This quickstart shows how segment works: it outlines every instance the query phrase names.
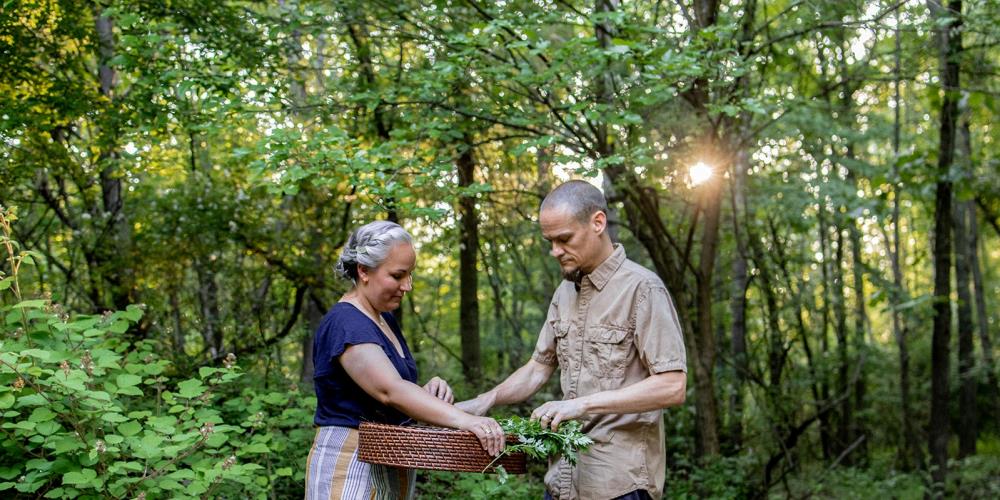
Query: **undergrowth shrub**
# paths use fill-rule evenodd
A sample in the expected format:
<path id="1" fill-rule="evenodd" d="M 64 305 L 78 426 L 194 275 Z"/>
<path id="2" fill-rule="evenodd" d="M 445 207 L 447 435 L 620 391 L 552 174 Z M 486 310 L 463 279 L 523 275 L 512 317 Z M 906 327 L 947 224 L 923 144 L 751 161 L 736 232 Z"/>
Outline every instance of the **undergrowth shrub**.
<path id="1" fill-rule="evenodd" d="M 0 496 L 38 498 L 261 498 L 280 490 L 300 494 L 305 458 L 310 436 L 310 400 L 290 391 L 260 393 L 235 383 L 242 373 L 231 354 L 218 366 L 200 367 L 196 373 L 180 374 L 158 353 L 157 344 L 149 340 L 131 341 L 126 333 L 143 317 L 143 306 L 135 305 L 98 315 L 73 313 L 47 297 L 30 295 L 18 278 L 23 266 L 30 266 L 41 256 L 21 250 L 11 236 L 11 223 L 17 219 L 14 210 L 0 208 L 0 253 L 6 261 L 0 271 Z"/>

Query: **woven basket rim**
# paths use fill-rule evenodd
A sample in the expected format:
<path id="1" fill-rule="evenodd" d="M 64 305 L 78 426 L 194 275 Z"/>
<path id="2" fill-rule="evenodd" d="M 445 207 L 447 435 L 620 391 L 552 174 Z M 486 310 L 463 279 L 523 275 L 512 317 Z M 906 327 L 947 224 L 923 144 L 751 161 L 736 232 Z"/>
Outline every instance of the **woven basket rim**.
<path id="1" fill-rule="evenodd" d="M 494 472 L 498 466 L 503 466 L 508 473 L 518 474 L 527 472 L 527 455 L 522 452 L 509 453 L 498 458 L 487 454 L 473 432 L 463 430 L 425 425 L 397 425 L 372 422 L 361 422 L 359 426 L 359 441 L 358 456 L 361 461 L 399 467 L 466 472 Z M 518 442 L 517 436 L 507 435 L 507 442 Z"/>

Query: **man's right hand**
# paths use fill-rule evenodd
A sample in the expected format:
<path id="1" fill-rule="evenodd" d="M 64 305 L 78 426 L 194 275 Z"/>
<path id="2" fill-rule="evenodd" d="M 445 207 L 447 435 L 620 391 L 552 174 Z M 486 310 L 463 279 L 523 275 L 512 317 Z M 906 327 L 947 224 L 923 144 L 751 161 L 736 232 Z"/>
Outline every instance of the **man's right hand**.
<path id="1" fill-rule="evenodd" d="M 454 404 L 459 409 L 472 415 L 483 416 L 490 410 L 492 406 L 484 395 L 480 395 L 479 397 Z"/>

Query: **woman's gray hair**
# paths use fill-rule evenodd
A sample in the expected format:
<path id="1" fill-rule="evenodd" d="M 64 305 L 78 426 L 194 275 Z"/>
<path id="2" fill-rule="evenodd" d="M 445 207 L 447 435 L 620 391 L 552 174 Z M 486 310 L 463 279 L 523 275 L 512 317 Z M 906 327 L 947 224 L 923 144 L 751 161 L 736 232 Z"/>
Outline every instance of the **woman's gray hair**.
<path id="1" fill-rule="evenodd" d="M 384 262 L 393 246 L 399 243 L 407 243 L 412 244 L 412 237 L 406 230 L 396 223 L 389 221 L 374 221 L 358 228 L 350 236 L 343 249 L 336 265 L 337 274 L 356 283 L 358 276 L 358 264 L 371 268 L 376 268 Z"/>

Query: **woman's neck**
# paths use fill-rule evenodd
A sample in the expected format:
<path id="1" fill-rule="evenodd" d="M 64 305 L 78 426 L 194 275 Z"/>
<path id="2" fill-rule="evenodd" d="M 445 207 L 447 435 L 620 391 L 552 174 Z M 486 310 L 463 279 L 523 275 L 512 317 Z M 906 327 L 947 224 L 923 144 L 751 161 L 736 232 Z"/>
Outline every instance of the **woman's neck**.
<path id="1" fill-rule="evenodd" d="M 379 311 L 375 309 L 365 297 L 356 291 L 352 291 L 344 295 L 343 300 L 351 303 L 360 309 L 362 312 L 370 317 L 375 321 L 380 324 L 384 322 Z"/>

